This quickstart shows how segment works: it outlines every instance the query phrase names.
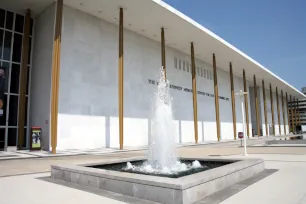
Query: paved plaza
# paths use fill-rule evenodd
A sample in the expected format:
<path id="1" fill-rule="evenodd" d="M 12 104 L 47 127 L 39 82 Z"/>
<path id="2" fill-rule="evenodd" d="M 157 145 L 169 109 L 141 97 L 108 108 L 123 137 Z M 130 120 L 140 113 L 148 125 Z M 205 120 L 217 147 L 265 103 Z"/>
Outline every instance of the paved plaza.
<path id="1" fill-rule="evenodd" d="M 133 157 L 146 155 L 147 150 L 132 150 L 134 151 L 117 152 L 119 151 L 101 154 L 84 154 L 55 157 L 49 157 L 8 159 L 0 161 L 0 204 L 36 204 L 69 203 L 79 204 L 88 203 L 92 204 L 99 203 L 107 203 L 111 204 L 120 203 L 154 203 L 105 191 L 75 186 L 62 182 L 50 180 L 50 164 L 78 164 L 92 162 L 96 162 L 121 158 Z M 306 180 L 306 147 L 289 147 L 263 146 L 265 139 L 254 139 L 248 141 L 248 157 L 253 158 L 261 158 L 265 160 L 265 165 L 268 173 L 260 178 L 250 181 L 246 181 L 233 186 L 207 198 L 197 203 L 211 203 L 234 204 L 240 203 L 269 204 L 293 204 L 306 203 L 306 190 L 305 186 Z M 219 143 L 181 147 L 177 149 L 180 156 L 187 157 L 193 157 L 210 156 L 214 157 L 223 156 L 229 158 L 238 157 L 242 157 L 243 150 L 240 146 L 240 141 L 230 141 Z"/>

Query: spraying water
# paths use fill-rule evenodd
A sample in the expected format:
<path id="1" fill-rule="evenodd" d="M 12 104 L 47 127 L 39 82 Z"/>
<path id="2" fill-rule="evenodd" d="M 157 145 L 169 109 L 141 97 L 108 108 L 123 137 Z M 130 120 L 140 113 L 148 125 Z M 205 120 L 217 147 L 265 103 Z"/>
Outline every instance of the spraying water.
<path id="1" fill-rule="evenodd" d="M 161 67 L 157 89 L 154 95 L 153 113 L 152 126 L 152 135 L 151 135 L 147 161 L 139 166 L 133 166 L 129 161 L 124 169 L 129 170 L 158 174 L 173 174 L 190 170 L 196 168 L 202 168 L 200 162 L 194 161 L 191 165 L 187 165 L 179 161 L 176 154 L 176 144 L 173 124 L 172 103 L 172 98 L 169 92 L 170 85 L 168 80 L 165 80 L 164 70 Z"/>
<path id="2" fill-rule="evenodd" d="M 161 68 L 160 71 L 159 81 L 157 89 L 154 95 L 153 113 L 152 124 L 152 135 L 150 139 L 149 151 L 148 156 L 148 164 L 156 169 L 165 168 L 170 168 L 177 163 L 177 157 L 175 151 L 175 139 L 173 129 L 172 103 L 172 99 L 169 93 L 169 81 L 165 79 L 163 68 Z"/>

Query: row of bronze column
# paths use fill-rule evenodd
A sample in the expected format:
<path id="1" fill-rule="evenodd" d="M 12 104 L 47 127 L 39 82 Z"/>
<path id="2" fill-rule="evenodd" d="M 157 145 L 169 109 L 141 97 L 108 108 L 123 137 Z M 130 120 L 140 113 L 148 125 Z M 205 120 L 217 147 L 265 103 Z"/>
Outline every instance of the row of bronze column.
<path id="1" fill-rule="evenodd" d="M 51 139 L 52 153 L 56 153 L 57 135 L 57 122 L 59 81 L 60 59 L 61 30 L 62 22 L 62 18 L 63 0 L 57 0 L 57 4 L 55 28 L 55 33 L 53 45 L 53 54 L 52 77 L 51 121 Z M 124 139 L 123 134 L 124 122 L 123 124 L 124 101 L 123 83 L 124 71 L 124 53 L 123 44 L 124 46 L 123 34 L 124 30 L 123 23 L 124 17 L 122 8 L 120 8 L 119 15 L 119 31 L 118 76 L 118 82 L 119 126 L 119 142 L 120 149 L 123 149 Z M 196 70 L 194 44 L 191 42 L 191 58 L 192 80 L 193 105 L 194 121 L 194 132 L 195 142 L 198 143 L 198 129 L 197 104 Z M 220 139 L 220 117 L 219 108 L 218 85 L 217 71 L 216 58 L 215 54 L 212 54 L 214 82 L 215 111 L 217 135 L 218 142 Z M 236 140 L 236 114 L 235 105 L 234 82 L 232 63 L 229 64 L 231 87 L 231 96 L 233 120 L 233 125 L 234 137 Z M 164 28 L 161 28 L 161 63 L 164 71 L 164 75 L 166 78 L 166 64 L 165 41 L 165 33 Z M 256 78 L 254 74 L 254 84 L 256 111 L 257 131 L 260 133 L 258 106 L 258 100 Z M 246 94 L 244 97 L 247 129 L 247 135 L 250 136 L 248 102 L 248 97 Z M 275 135 L 274 118 L 274 112 L 272 92 L 271 83 L 270 86 L 270 92 L 273 128 L 273 132 Z M 264 84 L 262 80 L 263 85 L 265 117 L 266 129 L 267 127 L 267 113 Z M 243 76 L 244 92 L 248 92 L 246 78 L 245 70 L 243 70 Z M 278 122 L 280 123 L 278 92 L 276 87 L 278 116 Z M 283 92 L 281 90 L 283 113 L 284 114 Z M 286 96 L 287 108 L 288 106 L 287 92 Z M 283 115 L 284 123 L 285 126 L 285 115 Z M 290 100 L 291 102 L 291 95 Z"/>
<path id="2" fill-rule="evenodd" d="M 123 149 L 123 81 L 123 9 L 120 9 L 119 32 L 119 71 L 118 75 L 119 81 L 118 89 L 119 97 L 119 133 L 120 149 Z M 194 133 L 195 143 L 198 143 L 198 133 L 197 100 L 196 68 L 195 61 L 195 56 L 194 43 L 191 42 L 191 48 L 190 52 L 191 56 L 192 83 L 193 103 L 194 127 Z M 219 108 L 218 85 L 217 70 L 216 55 L 212 54 L 214 82 L 215 111 L 216 122 L 217 138 L 220 142 L 220 115 Z M 236 139 L 237 132 L 236 127 L 235 93 L 234 92 L 234 81 L 232 63 L 229 63 L 230 79 L 231 91 L 232 113 L 233 124 L 234 138 Z M 164 28 L 161 28 L 161 63 L 164 71 L 164 75 L 166 79 L 166 63 L 165 40 L 165 33 Z M 257 90 L 256 77 L 254 74 L 254 84 L 255 102 L 257 130 L 260 136 L 259 111 L 258 97 Z M 246 118 L 247 130 L 247 136 L 250 136 L 249 118 L 248 103 L 248 97 L 246 94 L 244 97 Z M 265 89 L 264 81 L 262 79 L 263 92 L 265 121 L 266 131 L 267 136 L 268 134 L 268 125 Z M 274 108 L 273 100 L 272 87 L 270 83 L 270 94 L 272 115 L 273 133 L 275 136 Z M 277 108 L 278 116 L 279 132 L 281 135 L 280 116 L 280 109 L 278 93 L 278 89 L 276 86 L 276 92 Z M 282 106 L 284 129 L 284 133 L 286 134 L 285 104 L 284 101 L 283 91 L 281 91 L 282 102 Z M 243 76 L 244 92 L 248 92 L 247 87 L 246 77 L 245 70 L 243 70 Z M 286 94 L 286 105 L 288 108 L 287 92 Z M 287 112 L 288 118 L 288 124 L 289 122 L 289 115 Z"/>
<path id="3" fill-rule="evenodd" d="M 284 94 L 282 89 L 281 91 L 281 104 L 284 129 L 284 135 L 287 131 L 286 125 L 288 124 L 290 132 L 290 128 L 294 132 L 295 125 L 300 124 L 300 119 L 298 110 L 298 99 L 294 99 L 292 100 L 290 95 L 291 109 L 291 115 L 293 124 L 290 123 L 290 117 L 288 103 L 288 96 L 286 92 L 286 100 L 284 103 Z M 231 87 L 232 109 L 232 115 L 233 125 L 234 137 L 236 140 L 236 118 L 235 101 L 234 86 L 232 68 L 232 63 L 230 63 L 230 83 Z M 259 103 L 258 99 L 257 86 L 256 77 L 254 74 L 253 78 L 254 88 L 255 111 L 256 123 L 256 127 L 257 135 L 261 137 L 261 131 L 259 119 Z M 269 134 L 268 124 L 267 107 L 266 94 L 265 83 L 262 79 L 262 86 L 263 100 L 264 110 L 265 130 L 267 137 Z M 272 125 L 273 135 L 275 135 L 275 124 L 274 111 L 273 94 L 272 87 L 271 83 L 269 87 L 270 89 L 270 100 L 272 120 Z M 276 86 L 276 94 L 277 114 L 277 118 L 279 126 L 279 134 L 282 134 L 281 124 L 281 120 L 279 96 L 278 88 Z M 250 134 L 249 120 L 248 103 L 248 96 L 246 95 L 244 96 L 246 119 L 246 128 L 247 132 L 246 133 L 249 138 Z M 243 76 L 244 92 L 248 92 L 247 88 L 245 70 L 243 70 Z M 295 108 L 292 107 L 293 101 L 296 101 L 297 105 L 294 106 Z M 296 115 L 295 122 L 293 118 L 294 115 Z M 285 107 L 287 107 L 287 112 L 285 111 Z M 287 123 L 286 123 L 286 113 L 287 115 Z M 218 141 L 220 137 L 218 134 Z M 218 103 L 215 105 L 218 106 Z"/>
<path id="4" fill-rule="evenodd" d="M 288 95 L 286 92 L 286 100 L 284 103 L 284 94 L 282 89 L 281 91 L 281 102 L 284 130 L 284 132 L 285 136 L 287 131 L 286 124 L 288 124 L 289 130 L 290 133 L 290 130 L 294 131 L 297 124 L 300 124 L 300 118 L 299 113 L 297 110 L 298 108 L 298 99 L 293 98 L 293 102 L 292 100 L 292 96 L 290 94 L 290 115 L 289 112 L 288 99 Z M 257 89 L 256 82 L 256 78 L 254 74 L 254 84 L 255 100 L 255 104 L 257 131 L 259 137 L 260 135 L 260 129 L 258 107 Z M 266 104 L 265 85 L 264 80 L 262 80 L 263 97 L 264 111 L 265 127 L 266 135 L 268 135 L 268 128 L 267 109 Z M 279 132 L 280 136 L 282 134 L 281 125 L 281 120 L 279 96 L 278 87 L 276 87 L 276 94 L 277 114 L 277 118 L 279 126 Z M 275 135 L 275 125 L 274 110 L 273 95 L 272 86 L 270 83 L 270 101 L 271 109 L 272 121 L 272 125 L 273 135 Z M 294 100 L 297 104 L 293 107 Z M 286 123 L 286 115 L 284 114 L 287 114 L 287 122 L 289 123 Z M 287 107 L 287 111 L 285 111 L 285 106 Z M 291 114 L 291 118 L 292 124 L 290 121 L 290 116 Z M 293 120 L 293 118 L 294 114 L 295 116 Z"/>
<path id="5" fill-rule="evenodd" d="M 119 101 L 119 137 L 120 149 L 123 149 L 124 138 L 123 135 L 123 97 L 124 99 L 123 92 L 123 59 L 124 55 L 123 50 L 123 31 L 124 33 L 123 24 L 123 10 L 121 7 L 119 17 L 119 59 L 118 74 L 119 82 L 118 89 L 119 97 L 118 95 Z M 194 124 L 194 134 L 195 142 L 198 143 L 198 127 L 197 104 L 197 97 L 196 76 L 195 53 L 194 49 L 194 45 L 191 41 L 190 47 L 191 59 L 192 81 L 193 106 Z M 219 105 L 218 90 L 217 73 L 216 58 L 214 53 L 212 56 L 213 62 L 214 84 L 214 92 L 215 96 L 216 112 L 217 130 L 218 140 L 220 140 L 220 126 Z M 165 33 L 164 28 L 161 28 L 161 63 L 164 71 L 164 75 L 166 79 L 166 63 L 165 40 Z"/>

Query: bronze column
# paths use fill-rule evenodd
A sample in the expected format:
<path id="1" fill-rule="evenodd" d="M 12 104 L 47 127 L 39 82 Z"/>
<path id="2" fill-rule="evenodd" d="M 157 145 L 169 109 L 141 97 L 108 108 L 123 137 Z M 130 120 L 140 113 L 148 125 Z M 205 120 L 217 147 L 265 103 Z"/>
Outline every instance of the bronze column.
<path id="1" fill-rule="evenodd" d="M 289 112 L 288 101 L 288 95 L 286 91 L 286 106 L 287 114 L 288 128 L 289 128 L 288 131 L 290 134 L 291 125 Z"/>
<path id="2" fill-rule="evenodd" d="M 50 126 L 51 137 L 52 153 L 56 155 L 57 137 L 58 113 L 59 83 L 60 72 L 61 42 L 62 20 L 63 4 L 63 0 L 57 0 L 56 18 L 55 23 L 55 28 L 53 46 L 52 72 L 51 81 L 51 128 Z"/>
<path id="3" fill-rule="evenodd" d="M 283 120 L 284 128 L 284 133 L 286 136 L 286 119 L 284 118 L 286 118 L 285 115 L 284 99 L 283 91 L 282 89 L 281 91 L 282 105 Z"/>
<path id="4" fill-rule="evenodd" d="M 281 135 L 281 129 L 280 114 L 279 100 L 278 93 L 278 89 L 276 86 L 276 94 L 277 108 L 278 123 L 279 129 L 279 135 Z"/>
<path id="5" fill-rule="evenodd" d="M 255 104 L 256 120 L 257 132 L 258 138 L 261 134 L 260 131 L 259 116 L 259 106 L 258 101 L 257 88 L 256 81 L 256 77 L 254 74 L 253 78 L 254 82 L 254 90 L 255 100 Z"/>
<path id="6" fill-rule="evenodd" d="M 213 56 L 213 66 L 214 82 L 214 88 L 215 102 L 215 106 L 216 120 L 217 136 L 219 142 L 220 140 L 220 122 L 219 109 L 219 105 L 218 88 L 217 73 L 216 58 L 214 53 Z"/>
<path id="7" fill-rule="evenodd" d="M 271 108 L 272 122 L 273 135 L 275 135 L 275 126 L 274 113 L 274 109 L 273 96 L 272 87 L 270 83 L 270 96 Z"/>
<path id="8" fill-rule="evenodd" d="M 233 72 L 232 67 L 232 63 L 229 64 L 230 68 L 230 76 L 231 92 L 231 96 L 232 108 L 232 112 L 233 128 L 234 138 L 236 141 L 236 134 L 237 136 L 236 129 L 236 117 L 235 100 L 234 85 Z"/>
<path id="9" fill-rule="evenodd" d="M 297 111 L 296 98 L 294 97 L 293 101 L 294 99 L 294 119 L 295 121 L 294 122 L 296 127 L 298 124 L 298 118 Z M 296 132 L 296 128 L 295 126 L 295 130 Z"/>
<path id="10" fill-rule="evenodd" d="M 30 30 L 31 14 L 31 10 L 27 9 L 25 17 L 23 40 L 22 41 L 22 60 L 20 70 L 20 91 L 19 102 L 18 129 L 18 149 L 22 149 L 24 141 L 24 139 L 25 113 L 27 108 L 26 105 L 26 95 L 28 76 L 28 68 L 29 40 Z"/>
<path id="11" fill-rule="evenodd" d="M 197 96 L 196 79 L 196 70 L 194 49 L 194 45 L 195 44 L 191 43 L 191 57 L 192 75 L 192 83 L 193 99 L 193 103 L 194 121 L 194 129 L 195 143 L 198 143 L 198 125 L 197 108 Z"/>
<path id="12" fill-rule="evenodd" d="M 291 117 L 292 131 L 293 133 L 295 130 L 295 126 L 294 115 L 294 111 L 293 104 L 294 106 L 293 102 L 294 98 L 292 101 L 292 97 L 290 94 L 290 107 Z"/>
<path id="13" fill-rule="evenodd" d="M 301 125 L 300 119 L 300 115 L 299 104 L 299 100 L 297 97 L 297 110 L 298 120 L 298 124 Z"/>
<path id="14" fill-rule="evenodd" d="M 124 130 L 123 118 L 124 112 L 124 52 L 123 45 L 124 47 L 124 42 L 123 38 L 124 36 L 123 31 L 124 33 L 123 24 L 123 8 L 120 8 L 119 19 L 119 49 L 118 68 L 118 89 L 119 97 L 118 95 L 119 103 L 119 136 L 120 148 L 122 151 L 123 147 L 123 142 L 124 138 L 123 134 Z"/>
<path id="15" fill-rule="evenodd" d="M 249 125 L 249 117 L 248 102 L 248 95 L 245 94 L 244 96 L 245 112 L 246 119 L 247 135 L 249 139 L 249 128 L 250 130 Z M 244 92 L 248 92 L 246 82 L 246 78 L 245 71 L 243 68 L 243 80 L 244 88 Z"/>
<path id="16" fill-rule="evenodd" d="M 266 136 L 268 136 L 268 127 L 267 112 L 266 102 L 265 87 L 264 80 L 262 80 L 263 97 L 264 105 L 264 112 L 265 124 Z"/>

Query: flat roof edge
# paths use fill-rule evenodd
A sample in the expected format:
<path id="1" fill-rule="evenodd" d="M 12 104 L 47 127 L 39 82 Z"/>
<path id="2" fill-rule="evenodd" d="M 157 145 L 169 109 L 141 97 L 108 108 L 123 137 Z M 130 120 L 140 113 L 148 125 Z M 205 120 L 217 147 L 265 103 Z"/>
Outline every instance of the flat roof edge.
<path id="1" fill-rule="evenodd" d="M 240 55 L 254 64 L 259 68 L 266 72 L 287 86 L 293 90 L 302 97 L 306 99 L 306 95 L 305 95 L 300 91 L 281 78 L 271 71 L 255 60 L 225 40 L 216 34 L 206 28 L 205 27 L 189 17 L 173 7 L 161 0 L 152 0 L 152 1 L 176 15 L 197 28 L 211 36 L 213 38 L 217 40 Z"/>

